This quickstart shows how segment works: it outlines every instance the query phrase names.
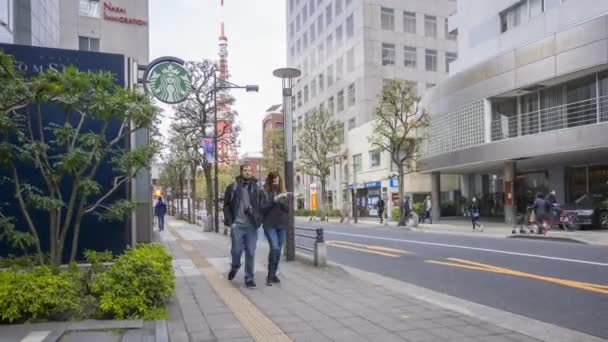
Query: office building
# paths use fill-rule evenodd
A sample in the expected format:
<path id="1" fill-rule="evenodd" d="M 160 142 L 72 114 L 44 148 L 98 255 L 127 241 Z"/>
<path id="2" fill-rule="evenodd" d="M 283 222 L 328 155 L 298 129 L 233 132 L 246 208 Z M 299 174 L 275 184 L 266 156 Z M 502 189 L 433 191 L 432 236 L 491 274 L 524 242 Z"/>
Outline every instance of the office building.
<path id="1" fill-rule="evenodd" d="M 482 200 L 482 215 L 504 217 L 507 222 L 512 222 L 516 213 L 523 213 L 535 194 L 556 190 L 558 203 L 572 203 L 587 193 L 597 205 L 608 197 L 608 9 L 608 2 L 589 0 L 501 0 L 489 1 L 459 0 L 456 15 L 450 17 L 449 30 L 459 30 L 459 59 L 451 65 L 450 77 L 437 85 L 423 100 L 432 115 L 430 132 L 431 137 L 423 164 L 437 186 L 440 174 L 460 175 L 462 197 L 476 196 Z"/>
<path id="2" fill-rule="evenodd" d="M 4 43 L 35 46 L 46 47 L 59 47 L 60 36 L 59 33 L 59 0 L 0 0 L 0 43 Z"/>
<path id="3" fill-rule="evenodd" d="M 397 79 L 413 82 L 418 95 L 447 77 L 450 62 L 457 58 L 457 33 L 446 28 L 447 17 L 456 11 L 456 2 L 449 0 L 420 1 L 416 0 L 391 1 L 387 0 L 287 0 L 287 46 L 288 64 L 301 70 L 302 74 L 293 90 L 292 106 L 296 134 L 301 127 L 306 113 L 317 110 L 326 110 L 343 124 L 344 136 L 342 147 L 334 157 L 335 163 L 331 171 L 326 202 L 333 208 L 342 208 L 343 203 L 351 203 L 350 195 L 356 194 L 359 216 L 375 215 L 375 204 L 381 196 L 385 198 L 389 208 L 399 204 L 397 182 L 394 177 L 396 168 L 391 166 L 388 153 L 375 150 L 367 141 L 372 131 L 372 122 L 384 80 Z M 296 197 L 310 209 L 312 193 L 320 186 L 319 179 L 298 172 L 295 181 Z M 411 174 L 406 177 L 405 191 L 419 198 L 430 191 L 430 179 L 428 175 Z M 457 185 L 456 178 L 447 176 L 443 183 L 454 188 L 447 189 L 442 196 L 450 200 Z M 296 166 L 298 154 L 296 150 Z"/>

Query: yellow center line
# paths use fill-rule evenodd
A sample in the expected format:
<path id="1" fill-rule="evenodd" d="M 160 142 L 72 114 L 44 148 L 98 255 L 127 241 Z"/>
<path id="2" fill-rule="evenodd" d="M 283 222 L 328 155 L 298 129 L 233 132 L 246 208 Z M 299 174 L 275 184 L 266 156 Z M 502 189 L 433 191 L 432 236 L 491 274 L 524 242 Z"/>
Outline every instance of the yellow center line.
<path id="1" fill-rule="evenodd" d="M 399 255 L 381 252 L 379 251 L 369 250 L 366 245 L 361 245 L 359 246 L 364 246 L 366 248 L 355 247 L 352 245 L 358 245 L 360 244 L 348 243 L 344 243 L 341 241 L 326 241 L 326 244 L 330 246 L 336 247 L 353 250 L 359 251 L 371 254 L 380 255 L 390 257 L 397 258 L 400 256 Z"/>
<path id="2" fill-rule="evenodd" d="M 483 271 L 515 276 L 555 283 L 561 285 L 603 294 L 608 294 L 608 285 L 590 283 L 558 278 L 539 275 L 524 272 L 506 268 L 499 267 L 482 263 L 456 258 L 448 258 L 448 260 L 455 262 L 448 262 L 433 260 L 427 260 L 424 262 L 440 265 L 458 267 L 467 269 Z"/>

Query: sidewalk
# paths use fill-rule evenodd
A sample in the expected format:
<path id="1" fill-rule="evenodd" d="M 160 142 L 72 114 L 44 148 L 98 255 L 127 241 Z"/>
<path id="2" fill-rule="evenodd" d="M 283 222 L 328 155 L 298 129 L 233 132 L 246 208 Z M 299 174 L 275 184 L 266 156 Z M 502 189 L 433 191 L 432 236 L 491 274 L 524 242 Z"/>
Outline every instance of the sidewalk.
<path id="1" fill-rule="evenodd" d="M 520 238 L 556 240 L 561 240 L 572 241 L 592 245 L 608 246 L 608 230 L 601 230 L 597 229 L 591 230 L 585 230 L 570 232 L 554 230 L 549 231 L 547 236 L 532 234 L 519 234 L 519 227 L 516 234 L 512 234 L 513 226 L 498 222 L 489 222 L 482 220 L 482 224 L 484 228 L 483 232 L 478 231 L 473 231 L 468 217 L 451 217 L 449 218 L 443 218 L 439 223 L 431 224 L 419 224 L 417 228 L 407 227 L 409 230 L 422 232 L 448 234 L 461 235 L 469 235 L 484 236 L 502 238 L 506 237 L 511 238 Z M 373 225 L 378 226 L 386 226 L 379 223 L 378 219 L 370 218 L 358 218 L 359 224 Z M 394 221 L 389 221 L 387 226 L 397 228 L 397 223 Z M 335 219 L 329 223 L 336 223 Z M 351 220 L 351 225 L 355 226 Z"/>
<path id="2" fill-rule="evenodd" d="M 476 318 L 464 315 L 389 289 L 357 278 L 341 268 L 332 266 L 318 269 L 301 262 L 282 262 L 280 268 L 281 284 L 268 287 L 264 284 L 266 270 L 265 263 L 268 248 L 264 239 L 258 242 L 256 273 L 257 289 L 248 289 L 243 286 L 243 269 L 231 283 L 225 277 L 229 264 L 229 239 L 221 234 L 203 233 L 199 227 L 168 218 L 168 230 L 160 234 L 161 240 L 166 244 L 173 255 L 177 278 L 177 293 L 170 307 L 168 330 L 171 341 L 401 341 L 540 341 Z"/>

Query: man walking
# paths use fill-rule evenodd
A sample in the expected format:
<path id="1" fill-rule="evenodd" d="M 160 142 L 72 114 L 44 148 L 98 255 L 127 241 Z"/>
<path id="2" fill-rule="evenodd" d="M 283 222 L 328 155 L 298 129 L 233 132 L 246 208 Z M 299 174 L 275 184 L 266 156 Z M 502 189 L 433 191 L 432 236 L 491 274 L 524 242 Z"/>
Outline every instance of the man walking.
<path id="1" fill-rule="evenodd" d="M 432 206 L 431 197 L 427 195 L 426 199 L 424 201 L 424 207 L 425 215 L 422 222 L 425 223 L 426 223 L 427 218 L 429 221 L 431 225 L 432 223 Z"/>
<path id="2" fill-rule="evenodd" d="M 232 259 L 231 268 L 228 275 L 229 280 L 233 280 L 241 265 L 241 258 L 244 250 L 245 252 L 245 286 L 249 288 L 255 288 L 254 274 L 255 252 L 257 243 L 258 229 L 262 222 L 260 209 L 260 205 L 262 193 L 258 186 L 257 181 L 252 174 L 252 169 L 249 164 L 245 164 L 240 167 L 240 175 L 236 177 L 235 182 L 229 185 L 226 189 L 224 197 L 224 225 L 232 227 L 231 232 L 232 245 L 231 250 Z"/>
<path id="3" fill-rule="evenodd" d="M 383 222 L 383 218 L 385 206 L 385 203 L 383 199 L 381 198 L 380 197 L 377 203 L 377 210 L 380 220 L 381 225 Z"/>
<path id="4" fill-rule="evenodd" d="M 166 203 L 164 202 L 162 197 L 160 196 L 159 196 L 154 208 L 155 216 L 157 216 L 158 220 L 159 227 L 159 231 L 164 231 L 164 216 L 166 215 L 167 209 Z"/>

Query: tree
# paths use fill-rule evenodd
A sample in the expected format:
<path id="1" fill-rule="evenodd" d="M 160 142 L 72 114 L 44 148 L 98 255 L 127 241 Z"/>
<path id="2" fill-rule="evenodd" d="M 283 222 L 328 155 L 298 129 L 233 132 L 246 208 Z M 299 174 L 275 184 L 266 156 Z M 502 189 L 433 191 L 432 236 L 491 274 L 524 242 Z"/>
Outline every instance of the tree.
<path id="1" fill-rule="evenodd" d="M 318 177 L 321 183 L 321 196 L 319 206 L 321 209 L 321 219 L 325 219 L 325 204 L 327 179 L 334 162 L 331 156 L 338 153 L 343 135 L 343 125 L 338 121 L 334 120 L 330 114 L 325 111 L 315 111 L 305 115 L 304 122 L 302 128 L 298 134 L 297 139 L 299 150 L 298 163 L 297 167 L 298 171 L 308 175 Z"/>
<path id="2" fill-rule="evenodd" d="M 68 246 L 67 239 L 71 232 L 72 239 L 69 260 L 74 261 L 76 257 L 81 224 L 85 216 L 96 215 L 102 219 L 122 219 L 129 215 L 135 206 L 133 202 L 124 198 L 116 199 L 117 195 L 141 169 L 148 167 L 159 149 L 155 141 L 148 145 L 127 149 L 123 145 L 137 129 L 153 129 L 159 112 L 148 97 L 115 84 L 113 74 L 81 72 L 74 67 L 66 67 L 61 72 L 49 70 L 29 79 L 15 72 L 11 59 L 0 53 L 0 77 L 2 84 L 0 95 L 0 165 L 9 172 L 16 202 L 25 225 L 32 236 L 36 252 L 42 261 L 42 248 L 38 233 L 48 228 L 50 260 L 52 265 L 59 265 Z M 98 183 L 98 170 L 109 164 L 112 170 L 111 183 Z M 31 185 L 31 179 L 25 179 L 19 170 L 23 167 L 30 167 L 40 179 L 40 186 Z M 34 219 L 34 215 L 41 212 L 48 216 L 48 225 L 43 227 Z M 61 118 L 52 118 L 47 112 L 51 107 L 60 108 L 65 115 Z"/>
<path id="3" fill-rule="evenodd" d="M 219 167 L 218 185 L 220 190 L 220 195 L 222 194 L 222 190 L 226 188 L 230 184 L 234 182 L 236 177 L 239 175 L 239 164 L 227 164 Z M 196 196 L 201 199 L 204 198 L 208 198 L 208 194 L 209 192 L 205 184 L 201 182 L 202 186 L 197 188 L 197 192 Z M 197 176 L 197 178 L 202 180 L 204 176 L 201 172 Z M 210 190 L 213 191 L 213 189 Z"/>
<path id="4" fill-rule="evenodd" d="M 420 98 L 416 96 L 413 86 L 410 82 L 398 80 L 391 80 L 384 85 L 379 104 L 377 108 L 373 126 L 373 132 L 369 139 L 370 143 L 381 151 L 389 152 L 391 163 L 397 166 L 397 174 L 399 182 L 399 197 L 401 201 L 399 226 L 405 225 L 405 215 L 403 203 L 404 199 L 404 179 L 405 175 L 416 171 L 417 162 L 421 156 L 420 149 L 422 143 L 426 138 L 425 128 L 429 126 L 429 116 L 427 112 L 420 108 Z"/>
<path id="5" fill-rule="evenodd" d="M 175 119 L 174 126 L 176 132 L 190 138 L 191 145 L 187 146 L 196 154 L 196 164 L 202 166 L 205 183 L 205 188 L 212 191 L 206 191 L 207 199 L 207 213 L 211 215 L 214 196 L 212 178 L 213 163 L 209 161 L 207 153 L 198 146 L 198 138 L 212 136 L 215 123 L 214 118 L 215 105 L 214 98 L 214 76 L 218 70 L 216 65 L 211 60 L 204 60 L 200 62 L 188 62 L 186 66 L 190 73 L 192 84 L 192 91 L 184 102 L 175 107 Z M 234 98 L 230 96 L 224 91 L 218 91 L 217 98 L 218 120 L 223 120 L 234 122 L 237 112 L 225 110 L 234 102 Z M 236 124 L 229 129 L 223 125 L 218 130 L 218 143 L 224 146 L 237 146 L 237 137 L 240 129 Z M 223 164 L 229 163 L 228 156 L 218 155 L 216 160 Z"/>
<path id="6" fill-rule="evenodd" d="M 284 134 L 284 129 L 271 129 L 266 132 L 264 139 L 262 166 L 266 172 L 279 172 L 279 174 L 284 174 L 285 151 Z"/>

